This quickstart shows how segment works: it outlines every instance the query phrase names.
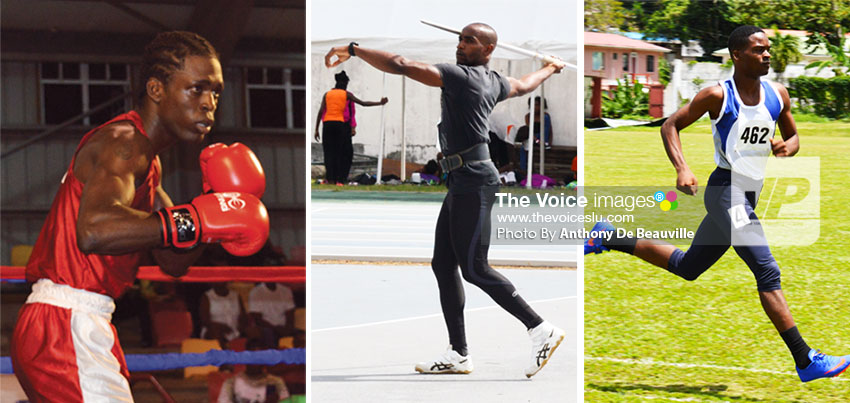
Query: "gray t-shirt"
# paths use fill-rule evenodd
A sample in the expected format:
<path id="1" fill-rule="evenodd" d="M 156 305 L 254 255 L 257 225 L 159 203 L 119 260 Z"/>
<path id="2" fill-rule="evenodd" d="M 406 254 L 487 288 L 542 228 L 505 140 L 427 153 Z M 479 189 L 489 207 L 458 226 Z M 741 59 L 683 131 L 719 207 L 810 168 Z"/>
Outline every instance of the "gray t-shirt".
<path id="1" fill-rule="evenodd" d="M 441 121 L 438 126 L 440 148 L 444 155 L 450 155 L 469 148 L 477 144 L 489 142 L 489 116 L 496 103 L 506 99 L 510 91 L 510 82 L 485 66 L 470 66 L 450 64 L 435 64 L 441 75 L 443 84 L 441 98 Z M 476 187 L 499 184 L 498 172 L 492 162 L 480 162 L 467 165 L 450 173 L 448 182 L 450 191 L 475 190 Z"/>

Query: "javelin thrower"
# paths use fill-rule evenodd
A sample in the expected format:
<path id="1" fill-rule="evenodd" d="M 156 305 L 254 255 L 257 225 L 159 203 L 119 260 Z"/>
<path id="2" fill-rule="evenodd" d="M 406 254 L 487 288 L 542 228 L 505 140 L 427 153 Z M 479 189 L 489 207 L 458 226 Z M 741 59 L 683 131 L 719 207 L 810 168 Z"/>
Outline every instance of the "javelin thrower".
<path id="1" fill-rule="evenodd" d="M 562 61 L 552 58 L 542 68 L 519 79 L 504 77 L 487 67 L 497 43 L 497 34 L 493 28 L 482 22 L 466 25 L 460 33 L 456 53 L 456 64 L 428 64 L 414 61 L 383 51 L 360 47 L 357 43 L 332 48 L 325 56 L 326 67 L 334 67 L 355 56 L 381 71 L 405 76 L 429 86 L 441 87 L 441 121 L 438 126 L 440 148 L 445 157 L 440 163 L 444 172 L 448 172 L 448 190 L 437 221 L 432 267 L 437 280 L 443 314 L 448 330 L 450 345 L 446 352 L 429 361 L 418 363 L 414 368 L 421 373 L 470 373 L 474 367 L 466 343 L 463 310 L 465 300 L 461 277 L 480 288 L 503 308 L 519 320 L 528 331 L 532 344 L 529 367 L 524 371 L 527 377 L 533 376 L 545 365 L 565 336 L 565 332 L 544 320 L 521 298 L 510 281 L 489 266 L 487 257 L 489 245 L 490 215 L 499 183 L 498 171 L 490 159 L 488 148 L 488 118 L 497 102 L 531 92 L 545 80 L 565 67 Z"/>

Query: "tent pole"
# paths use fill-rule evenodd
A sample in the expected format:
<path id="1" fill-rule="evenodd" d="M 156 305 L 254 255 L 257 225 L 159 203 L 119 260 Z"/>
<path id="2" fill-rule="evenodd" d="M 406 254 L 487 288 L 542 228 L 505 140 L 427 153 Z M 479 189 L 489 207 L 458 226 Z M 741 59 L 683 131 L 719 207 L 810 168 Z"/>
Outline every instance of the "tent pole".
<path id="1" fill-rule="evenodd" d="M 533 162 L 534 130 L 534 104 L 533 100 L 536 93 L 536 90 L 529 95 L 529 110 L 528 117 L 529 115 L 528 130 L 528 137 L 526 141 L 527 159 L 527 169 L 526 188 L 531 189 L 532 187 L 532 172 Z"/>
<path id="2" fill-rule="evenodd" d="M 382 168 L 382 161 L 383 163 L 385 148 L 384 150 L 385 138 L 385 105 L 381 105 L 380 137 L 379 154 L 377 164 L 377 179 L 376 184 L 381 184 Z M 382 97 L 385 96 L 385 91 L 386 73 L 382 73 L 382 92 L 381 90 Z"/>
<path id="3" fill-rule="evenodd" d="M 403 183 L 406 179 L 406 145 L 405 122 L 405 115 L 406 81 L 404 76 L 402 76 L 402 117 L 401 132 L 402 136 L 401 149 L 401 158 L 400 165 L 401 180 Z"/>
<path id="4" fill-rule="evenodd" d="M 540 93 L 541 103 L 540 114 L 541 126 L 539 130 L 541 134 L 540 149 L 540 155 L 539 172 L 541 175 L 545 175 L 545 168 L 544 164 L 545 160 L 545 132 L 546 128 L 545 121 L 545 82 L 540 84 Z"/>

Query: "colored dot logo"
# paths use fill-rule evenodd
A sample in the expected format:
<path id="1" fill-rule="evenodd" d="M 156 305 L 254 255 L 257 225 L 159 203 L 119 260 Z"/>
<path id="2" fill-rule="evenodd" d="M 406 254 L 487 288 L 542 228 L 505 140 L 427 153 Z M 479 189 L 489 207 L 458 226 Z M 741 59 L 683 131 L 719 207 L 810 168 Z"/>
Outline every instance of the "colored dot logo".
<path id="1" fill-rule="evenodd" d="M 661 191 L 658 191 L 654 193 L 653 197 L 655 201 L 659 202 L 661 210 L 666 211 L 676 210 L 678 206 L 677 197 L 677 193 L 671 190 L 665 193 Z"/>

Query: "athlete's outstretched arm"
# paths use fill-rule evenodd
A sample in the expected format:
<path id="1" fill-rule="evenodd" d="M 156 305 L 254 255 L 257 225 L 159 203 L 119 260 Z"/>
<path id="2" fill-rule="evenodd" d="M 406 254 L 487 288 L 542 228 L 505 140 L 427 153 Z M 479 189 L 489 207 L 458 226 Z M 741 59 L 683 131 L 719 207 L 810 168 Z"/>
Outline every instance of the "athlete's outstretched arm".
<path id="1" fill-rule="evenodd" d="M 383 51 L 365 48 L 355 45 L 354 50 L 355 55 L 367 63 L 379 70 L 387 73 L 394 74 L 403 75 L 426 85 L 436 87 L 442 87 L 442 79 L 439 71 L 432 65 L 425 63 L 409 60 L 401 56 Z M 348 52 L 348 46 L 339 46 L 331 49 L 325 56 L 325 63 L 328 68 L 336 66 L 346 61 L 351 57 Z M 336 56 L 336 60 L 332 61 L 334 56 Z"/>
<path id="2" fill-rule="evenodd" d="M 685 161 L 680 139 L 679 132 L 693 123 L 707 112 L 713 120 L 719 115 L 723 99 L 722 89 L 718 86 L 711 86 L 700 91 L 691 102 L 678 110 L 665 121 L 661 128 L 661 133 L 667 155 L 677 172 L 677 189 L 689 195 L 695 195 L 698 190 L 698 180 Z"/>
<path id="3" fill-rule="evenodd" d="M 511 88 L 507 98 L 521 96 L 529 93 L 535 89 L 544 81 L 552 75 L 560 72 L 565 66 L 563 63 L 549 63 L 539 70 L 517 79 L 510 77 L 506 77 L 511 86 Z"/>
<path id="4" fill-rule="evenodd" d="M 355 103 L 362 106 L 378 106 L 386 104 L 388 101 L 388 97 L 382 97 L 380 101 L 363 101 L 359 99 L 353 94 L 351 92 L 347 92 L 347 96 Z"/>
<path id="5" fill-rule="evenodd" d="M 150 248 L 160 245 L 160 218 L 154 214 L 130 208 L 135 195 L 135 180 L 143 176 L 154 157 L 150 150 L 150 143 L 131 126 L 117 124 L 103 128 L 88 141 L 78 153 L 75 170 L 78 179 L 84 183 L 76 225 L 77 245 L 82 252 L 110 255 L 127 253 Z"/>
<path id="6" fill-rule="evenodd" d="M 799 137 L 797 133 L 796 123 L 791 113 L 791 103 L 789 94 L 787 90 L 783 85 L 776 83 L 778 89 L 783 101 L 783 109 L 780 113 L 778 121 L 779 128 L 783 139 L 775 138 L 771 139 L 772 153 L 778 157 L 789 157 L 795 155 L 799 150 Z"/>
<path id="7" fill-rule="evenodd" d="M 175 249 L 170 249 L 158 248 L 152 249 L 152 254 L 157 264 L 161 269 L 165 273 L 175 277 L 183 276 L 187 273 L 188 269 L 200 256 L 206 248 L 205 244 L 200 244 L 195 248 L 188 251 L 179 251 Z M 162 208 L 167 207 L 171 207 L 175 206 L 160 184 L 156 190 L 156 196 L 153 211 L 157 211 Z"/>

